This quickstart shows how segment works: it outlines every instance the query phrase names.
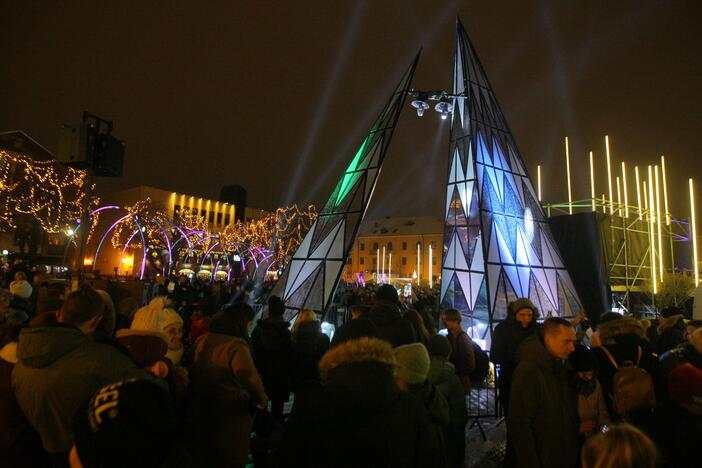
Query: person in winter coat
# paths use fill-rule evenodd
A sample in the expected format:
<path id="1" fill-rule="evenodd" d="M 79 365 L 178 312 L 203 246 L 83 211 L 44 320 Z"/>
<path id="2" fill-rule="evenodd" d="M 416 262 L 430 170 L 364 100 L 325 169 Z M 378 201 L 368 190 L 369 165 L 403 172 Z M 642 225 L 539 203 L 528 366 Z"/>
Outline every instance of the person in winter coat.
<path id="1" fill-rule="evenodd" d="M 426 347 L 420 343 L 399 346 L 393 350 L 397 363 L 395 377 L 398 387 L 411 393 L 426 408 L 430 423 L 426 436 L 434 439 L 442 448 L 440 456 L 434 460 L 433 466 L 437 467 L 448 466 L 445 439 L 445 433 L 449 430 L 450 416 L 448 404 L 445 398 L 441 393 L 427 378 L 430 365 L 430 359 Z"/>
<path id="2" fill-rule="evenodd" d="M 378 338 L 380 334 L 376 326 L 368 317 L 370 308 L 365 305 L 356 305 L 351 307 L 351 320 L 345 323 L 335 331 L 331 344 L 331 346 L 335 346 L 349 340 L 364 337 L 371 337 Z"/>
<path id="3" fill-rule="evenodd" d="M 375 305 L 370 309 L 369 318 L 377 328 L 379 333 L 380 338 L 386 340 L 394 347 L 415 342 L 416 338 L 414 331 L 410 322 L 403 317 L 400 312 L 398 296 L 395 288 L 391 285 L 387 284 L 383 284 L 377 290 L 374 301 Z"/>
<path id="4" fill-rule="evenodd" d="M 596 369 L 599 381 L 602 387 L 610 417 L 616 422 L 621 419 L 614 410 L 612 397 L 613 391 L 613 379 L 618 369 L 614 365 L 603 348 L 605 348 L 619 366 L 628 361 L 636 364 L 638 359 L 638 366 L 648 372 L 652 377 L 658 373 L 658 362 L 651 349 L 651 345 L 645 337 L 645 331 L 640 322 L 633 318 L 623 317 L 615 313 L 608 313 L 601 317 L 598 332 L 601 345 L 593 349 L 596 362 Z M 653 434 L 655 423 L 651 410 L 642 410 L 639 414 L 631 414 L 631 422 L 649 434 Z M 641 350 L 641 359 L 637 358 Z"/>
<path id="5" fill-rule="evenodd" d="M 575 392 L 569 384 L 567 358 L 574 351 L 575 331 L 569 322 L 561 318 L 549 318 L 544 323 L 542 333 L 528 337 L 522 343 L 518 351 L 518 363 L 514 372 L 510 397 L 510 408 L 507 418 L 507 428 L 513 443 L 518 467 L 554 467 L 564 468 L 576 466 L 578 454 L 578 433 L 579 429 Z"/>
<path id="6" fill-rule="evenodd" d="M 283 466 L 315 468 L 333 466 L 339 468 L 347 468 L 364 466 L 405 468 L 434 466 L 434 460 L 442 455 L 440 446 L 426 433 L 429 423 L 427 412 L 419 401 L 409 393 L 399 389 L 394 378 L 395 359 L 391 347 L 386 341 L 374 338 L 362 338 L 347 341 L 329 350 L 320 362 L 320 374 L 325 384 L 309 390 L 305 398 L 296 400 L 292 411 L 286 423 L 282 443 L 281 457 Z"/>
<path id="7" fill-rule="evenodd" d="M 40 437 L 31 426 L 19 407 L 12 387 L 11 378 L 12 371 L 17 360 L 16 352 L 18 336 L 22 327 L 21 322 L 6 322 L 0 326 L 0 428 L 0 454 L 0 468 L 39 468 L 48 466 L 48 460 L 42 448 Z"/>
<path id="8" fill-rule="evenodd" d="M 149 330 L 165 334 L 168 338 L 168 351 L 166 357 L 175 365 L 179 365 L 182 359 L 184 351 L 182 340 L 183 320 L 177 312 L 171 308 L 171 304 L 167 298 L 163 296 L 158 296 L 151 301 L 148 305 L 139 309 L 135 314 L 130 328 L 134 330 Z"/>
<path id="9" fill-rule="evenodd" d="M 280 421 L 283 420 L 284 403 L 288 401 L 291 387 L 291 378 L 290 371 L 292 360 L 291 334 L 288 328 L 290 324 L 283 318 L 285 307 L 281 299 L 275 296 L 270 296 L 268 303 L 269 316 L 258 321 L 251 337 L 254 361 L 263 381 L 266 393 L 271 400 L 273 417 Z"/>
<path id="10" fill-rule="evenodd" d="M 654 340 L 652 342 L 652 352 L 659 356 L 685 342 L 686 325 L 684 319 L 683 311 L 674 306 L 670 306 L 661 310 Z"/>
<path id="11" fill-rule="evenodd" d="M 319 374 L 318 365 L 319 361 L 329 348 L 330 344 L 330 340 L 321 330 L 321 325 L 317 318 L 315 312 L 309 309 L 304 309 L 300 313 L 292 328 L 293 373 L 292 371 L 293 390 L 297 389 L 302 384 L 309 381 L 319 381 Z"/>
<path id="12" fill-rule="evenodd" d="M 498 382 L 499 398 L 506 414 L 508 413 L 509 395 L 513 374 L 517 364 L 517 350 L 522 342 L 528 337 L 536 334 L 538 330 L 537 320 L 539 316 L 539 312 L 536 306 L 529 299 L 521 298 L 508 304 L 507 318 L 496 326 L 493 332 L 490 359 L 499 367 Z"/>
<path id="13" fill-rule="evenodd" d="M 71 421 L 77 409 L 94 393 L 103 386 L 124 378 L 144 376 L 145 372 L 140 370 L 130 358 L 111 346 L 94 342 L 91 337 L 103 315 L 103 302 L 99 294 L 86 283 L 69 295 L 57 315 L 58 324 L 51 326 L 43 326 L 23 329 L 20 334 L 17 349 L 18 361 L 13 371 L 12 380 L 18 403 L 30 423 L 41 436 L 44 449 L 56 460 L 64 460 L 72 445 Z"/>
<path id="14" fill-rule="evenodd" d="M 224 309 L 213 317 L 209 333 L 197 338 L 191 386 L 190 407 L 188 412 L 195 459 L 200 460 L 205 467 L 242 467 L 246 465 L 253 420 L 253 409 L 266 409 L 268 401 L 261 379 L 252 359 L 247 332 L 253 324 L 254 310 L 245 303 L 238 303 Z"/>
<path id="15" fill-rule="evenodd" d="M 597 427 L 611 424 L 601 387 L 594 373 L 596 363 L 592 351 L 583 345 L 576 344 L 574 352 L 568 357 L 573 373 L 571 377 L 572 384 L 576 390 L 578 401 L 578 413 L 580 424 L 581 441 L 591 436 Z"/>
<path id="16" fill-rule="evenodd" d="M 459 311 L 455 309 L 448 309 L 442 312 L 442 320 L 448 331 L 448 337 L 452 352 L 450 358 L 451 363 L 454 365 L 457 374 L 461 380 L 466 394 L 469 394 L 472 387 L 470 379 L 470 375 L 475 367 L 475 356 L 471 339 L 461 326 L 462 317 Z"/>
<path id="17" fill-rule="evenodd" d="M 468 413 L 465 396 L 462 384 L 455 372 L 455 368 L 449 361 L 451 350 L 449 342 L 444 336 L 435 335 L 430 338 L 429 348 L 430 360 L 430 367 L 427 378 L 442 394 L 446 398 L 449 408 L 449 425 L 446 434 L 447 460 L 450 467 L 462 466 L 465 461 L 465 429 L 468 419 Z"/>

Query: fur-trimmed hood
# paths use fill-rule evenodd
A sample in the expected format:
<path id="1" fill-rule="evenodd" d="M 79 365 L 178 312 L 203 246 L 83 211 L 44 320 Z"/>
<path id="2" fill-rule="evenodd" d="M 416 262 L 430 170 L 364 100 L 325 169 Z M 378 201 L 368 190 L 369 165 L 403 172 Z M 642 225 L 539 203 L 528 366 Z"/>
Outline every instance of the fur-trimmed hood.
<path id="1" fill-rule="evenodd" d="M 390 344 L 383 340 L 375 338 L 364 337 L 357 339 L 347 341 L 329 350 L 322 358 L 319 364 L 320 374 L 323 380 L 327 380 L 330 371 L 342 365 L 346 364 L 364 362 L 377 362 L 389 365 L 394 368 L 396 361 Z"/>
<path id="2" fill-rule="evenodd" d="M 658 329 L 659 334 L 669 329 L 676 328 L 680 328 L 678 329 L 684 330 L 685 326 L 684 317 L 682 314 L 677 314 L 666 318 L 663 322 L 660 322 Z"/>
<path id="3" fill-rule="evenodd" d="M 624 335 L 635 335 L 642 339 L 646 339 L 646 333 L 643 324 L 634 318 L 624 317 L 624 318 L 613 320 L 600 324 L 598 330 L 600 339 L 603 344 L 613 344 L 616 342 L 615 338 Z"/>

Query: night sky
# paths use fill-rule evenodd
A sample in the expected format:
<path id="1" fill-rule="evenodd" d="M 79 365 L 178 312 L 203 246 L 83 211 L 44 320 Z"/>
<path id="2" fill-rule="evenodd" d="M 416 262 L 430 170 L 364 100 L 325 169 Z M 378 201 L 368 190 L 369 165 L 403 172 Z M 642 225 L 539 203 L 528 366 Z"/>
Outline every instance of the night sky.
<path id="1" fill-rule="evenodd" d="M 597 194 L 605 192 L 604 135 L 610 134 L 612 155 L 618 169 L 621 159 L 632 165 L 655 163 L 662 152 L 667 158 L 673 213 L 680 218 L 688 217 L 687 177 L 696 177 L 702 194 L 702 68 L 700 64 L 702 1 L 446 1 L 442 0 L 354 1 L 61 2 L 4 0 L 0 4 L 0 131 L 23 129 L 54 152 L 61 124 L 79 122 L 84 109 L 115 121 L 113 134 L 126 142 L 126 165 L 123 179 L 96 179 L 101 192 L 142 184 L 216 199 L 222 184 L 239 183 L 249 190 L 249 206 L 270 209 L 290 202 L 323 204 L 398 79 L 420 47 L 424 48 L 413 86 L 424 89 L 450 89 L 456 14 L 460 15 L 484 66 L 528 167 L 535 178 L 537 164 L 543 164 L 545 201 L 567 201 L 563 137 L 570 136 L 575 198 L 589 198 L 588 151 L 593 150 L 599 166 Z M 367 216 L 442 215 L 448 144 L 448 125 L 433 112 L 418 120 L 408 102 L 397 129 Z"/>

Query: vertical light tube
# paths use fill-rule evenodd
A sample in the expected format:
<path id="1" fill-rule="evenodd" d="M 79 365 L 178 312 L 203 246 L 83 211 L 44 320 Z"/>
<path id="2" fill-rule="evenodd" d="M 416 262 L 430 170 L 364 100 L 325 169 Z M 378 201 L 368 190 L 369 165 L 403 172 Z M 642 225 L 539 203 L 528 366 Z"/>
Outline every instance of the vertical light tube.
<path id="1" fill-rule="evenodd" d="M 639 220 L 643 219 L 642 209 L 641 198 L 640 186 L 639 171 L 638 166 L 635 166 L 635 175 L 636 183 L 637 195 L 637 199 L 639 215 Z"/>
<path id="2" fill-rule="evenodd" d="M 606 214 L 607 209 L 606 208 L 606 198 L 605 194 L 602 194 L 603 212 L 604 213 Z"/>
<path id="3" fill-rule="evenodd" d="M 657 224 L 658 246 L 659 270 L 659 276 L 661 281 L 663 281 L 663 262 L 662 239 L 662 225 L 663 221 L 661 218 L 660 188 L 659 181 L 659 176 L 658 165 L 656 165 L 655 170 L 656 210 Z"/>
<path id="4" fill-rule="evenodd" d="M 695 287 L 699 286 L 698 256 L 696 226 L 695 208 L 694 199 L 693 180 L 691 177 L 689 180 L 690 203 L 690 207 L 691 213 L 690 217 L 691 223 L 691 231 L 690 235 L 692 239 L 693 250 L 692 248 L 693 257 L 692 260 L 695 279 Z"/>
<path id="5" fill-rule="evenodd" d="M 616 176 L 617 199 L 617 212 L 619 217 L 623 216 L 622 215 L 621 200 L 621 189 L 620 180 L 619 176 Z"/>
<path id="6" fill-rule="evenodd" d="M 609 139 L 607 135 L 605 136 L 606 152 L 606 156 L 608 179 L 608 185 L 610 205 L 610 214 L 614 214 L 613 199 L 613 192 L 612 179 L 611 164 L 609 144 Z"/>
<path id="7" fill-rule="evenodd" d="M 376 284 L 380 284 L 380 250 L 378 247 L 376 254 Z"/>
<path id="8" fill-rule="evenodd" d="M 433 253 L 431 243 L 429 246 L 428 268 L 428 274 L 429 288 L 432 288 L 432 255 Z"/>
<path id="9" fill-rule="evenodd" d="M 627 179 L 626 172 L 626 166 L 625 162 L 621 162 L 622 170 L 622 180 L 624 195 L 625 218 L 629 218 L 628 199 Z"/>
<path id="10" fill-rule="evenodd" d="M 542 200 L 541 181 L 541 166 L 537 164 L 537 177 L 538 199 L 540 203 Z"/>
<path id="11" fill-rule="evenodd" d="M 420 284 L 421 274 L 421 245 L 419 242 L 417 245 L 417 282 L 418 286 Z"/>
<path id="12" fill-rule="evenodd" d="M 647 182 L 648 181 L 644 180 L 642 186 L 643 184 L 643 189 L 644 207 L 644 211 L 648 211 L 648 203 L 647 186 Z"/>
<path id="13" fill-rule="evenodd" d="M 651 256 L 650 260 L 652 272 L 653 294 L 657 294 L 657 278 L 656 263 L 655 259 L 656 255 L 656 238 L 654 225 L 655 215 L 654 187 L 652 166 L 648 165 L 648 194 L 649 218 L 650 240 L 650 248 Z"/>
<path id="14" fill-rule="evenodd" d="M 670 226 L 671 219 L 668 206 L 667 185 L 666 173 L 665 160 L 664 155 L 661 155 L 661 164 L 662 172 L 663 188 L 664 204 L 666 221 L 666 225 Z"/>
<path id="15" fill-rule="evenodd" d="M 391 283 L 392 264 L 392 252 L 390 252 L 389 254 L 389 258 L 388 275 L 388 283 Z"/>
<path id="16" fill-rule="evenodd" d="M 591 150 L 589 153 L 590 172 L 591 186 L 592 212 L 596 211 L 595 181 L 594 172 L 594 158 L 593 153 Z"/>
<path id="17" fill-rule="evenodd" d="M 571 215 L 573 214 L 572 205 L 571 176 L 570 175 L 570 166 L 569 149 L 568 138 L 566 135 L 565 140 L 566 163 L 567 175 L 568 201 L 569 205 L 569 214 Z"/>
<path id="18" fill-rule="evenodd" d="M 385 274 L 385 262 L 386 252 L 386 248 L 387 247 L 383 246 L 382 266 L 382 278 L 384 282 Z"/>

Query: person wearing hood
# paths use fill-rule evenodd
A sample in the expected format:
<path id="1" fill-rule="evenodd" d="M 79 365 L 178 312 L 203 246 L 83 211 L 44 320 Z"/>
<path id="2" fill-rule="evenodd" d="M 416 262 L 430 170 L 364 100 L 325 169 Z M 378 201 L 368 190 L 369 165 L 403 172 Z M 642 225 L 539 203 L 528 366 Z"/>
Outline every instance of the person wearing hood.
<path id="1" fill-rule="evenodd" d="M 568 380 L 568 357 L 573 352 L 576 335 L 575 330 L 567 320 L 560 318 L 550 318 L 545 321 L 541 333 L 525 338 L 518 351 L 518 362 L 513 375 L 507 423 L 507 428 L 513 444 L 518 467 L 553 467 L 564 468 L 577 466 L 578 453 L 578 436 L 579 428 L 575 393 Z"/>
<path id="2" fill-rule="evenodd" d="M 300 312 L 292 328 L 293 373 L 292 371 L 293 390 L 295 390 L 308 381 L 319 381 L 319 374 L 318 365 L 319 361 L 329 348 L 330 344 L 330 340 L 321 330 L 321 325 L 314 311 L 309 309 L 305 309 Z"/>
<path id="3" fill-rule="evenodd" d="M 575 350 L 569 357 L 569 361 L 572 368 L 571 380 L 577 394 L 578 402 L 578 415 L 580 423 L 581 442 L 592 435 L 597 427 L 611 424 L 601 387 L 594 372 L 595 368 L 595 361 L 592 351 L 582 344 L 575 344 Z"/>
<path id="4" fill-rule="evenodd" d="M 509 395 L 513 374 L 517 364 L 517 351 L 521 343 L 528 337 L 536 334 L 538 329 L 537 320 L 540 314 L 537 308 L 528 298 L 521 298 L 509 303 L 507 310 L 507 318 L 496 326 L 493 332 L 490 356 L 492 362 L 499 366 L 498 382 L 499 398 L 506 415 L 509 407 Z"/>
<path id="5" fill-rule="evenodd" d="M 345 468 L 364 466 L 383 467 L 424 467 L 435 466 L 434 460 L 443 456 L 441 446 L 428 435 L 429 419 L 425 409 L 415 396 L 399 388 L 394 377 L 396 362 L 391 345 L 386 340 L 365 337 L 341 343 L 327 352 L 320 362 L 320 374 L 324 384 L 310 389 L 304 398 L 296 398 L 293 409 L 286 423 L 282 441 L 281 458 L 282 466 L 318 468 L 331 466 Z"/>
<path id="6" fill-rule="evenodd" d="M 291 334 L 288 328 L 289 324 L 284 318 L 285 306 L 282 300 L 276 296 L 270 296 L 268 302 L 268 317 L 258 321 L 251 337 L 255 365 L 261 375 L 266 392 L 271 400 L 271 412 L 274 418 L 279 421 L 283 421 L 284 403 L 288 401 L 291 385 L 291 378 L 290 371 L 292 360 Z"/>
<path id="7" fill-rule="evenodd" d="M 403 317 L 400 312 L 399 301 L 396 289 L 392 285 L 386 284 L 382 284 L 375 293 L 374 304 L 369 313 L 369 318 L 377 328 L 379 333 L 380 338 L 386 340 L 394 347 L 415 342 L 416 338 L 413 327 L 410 322 Z"/>
<path id="8" fill-rule="evenodd" d="M 674 306 L 669 306 L 661 310 L 655 337 L 652 341 L 652 351 L 659 356 L 685 342 L 685 337 L 686 327 L 684 319 L 683 311 Z"/>
<path id="9" fill-rule="evenodd" d="M 651 346 L 647 339 L 644 327 L 638 320 L 611 312 L 601 316 L 598 331 L 600 345 L 593 349 L 596 362 L 596 370 L 607 404 L 607 408 L 610 415 L 616 422 L 617 418 L 612 399 L 613 389 L 613 380 L 618 368 L 613 365 L 612 359 L 620 366 L 628 361 L 647 371 L 652 376 L 656 376 L 658 372 L 658 360 L 652 351 Z M 655 425 L 650 410 L 645 410 L 637 414 L 630 415 L 632 423 L 651 434 Z M 607 354 L 611 354 L 612 360 Z"/>
<path id="10" fill-rule="evenodd" d="M 12 382 L 19 406 L 31 424 L 41 437 L 43 447 L 57 463 L 65 463 L 68 452 L 72 445 L 71 420 L 80 406 L 101 387 L 124 378 L 144 376 L 144 372 L 139 369 L 130 358 L 111 346 L 94 342 L 91 337 L 103 317 L 104 304 L 99 294 L 86 283 L 70 294 L 56 315 L 58 324 L 25 328 L 20 334 L 17 349 L 18 361 L 12 373 Z"/>

